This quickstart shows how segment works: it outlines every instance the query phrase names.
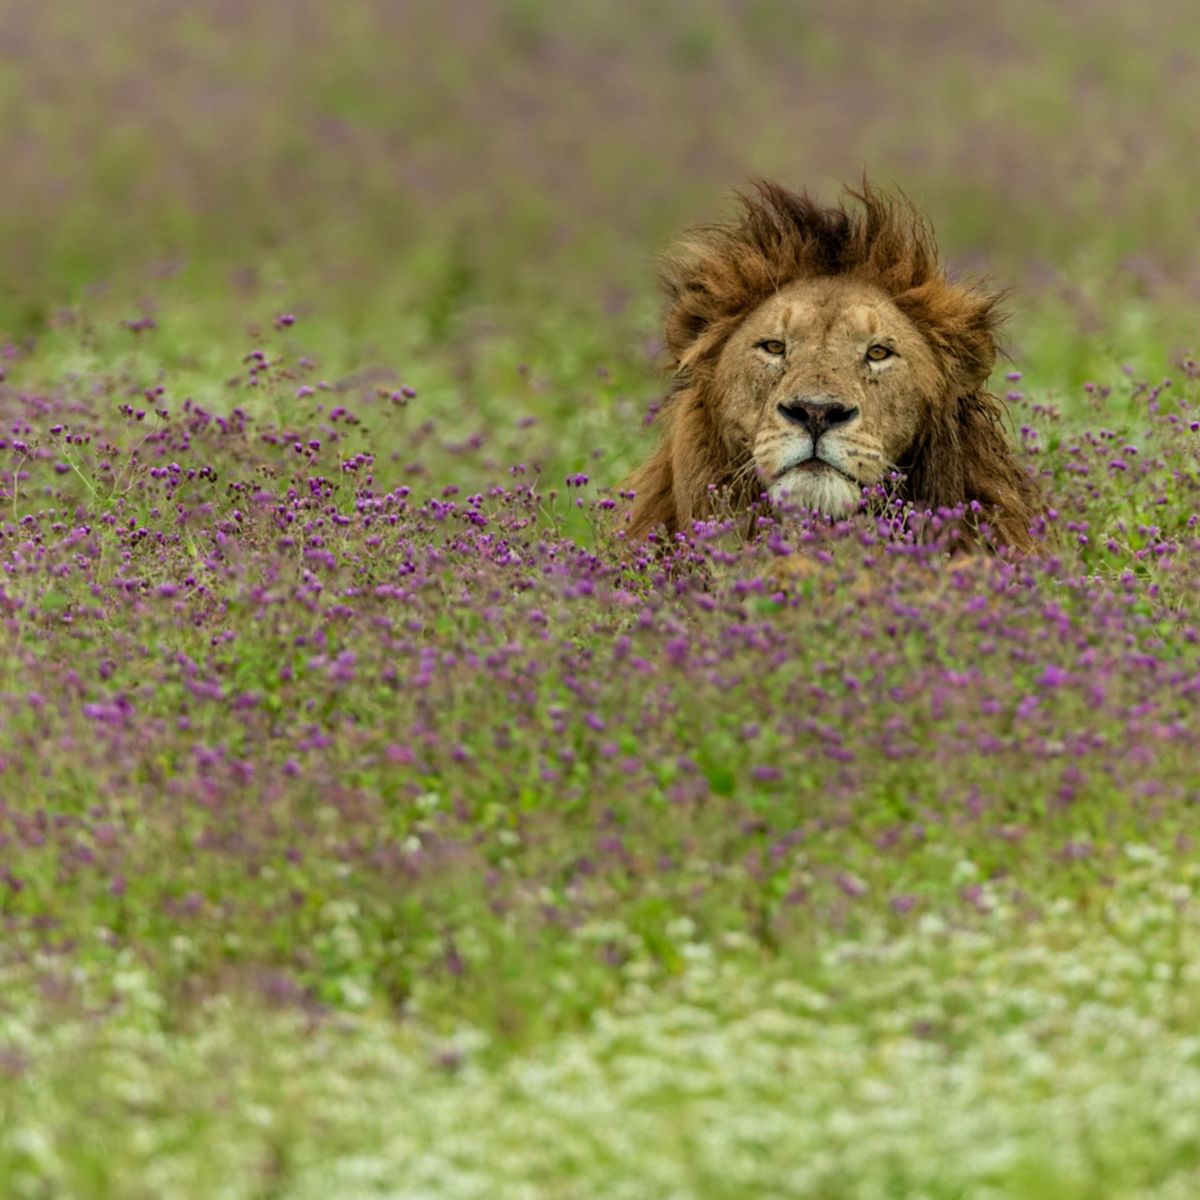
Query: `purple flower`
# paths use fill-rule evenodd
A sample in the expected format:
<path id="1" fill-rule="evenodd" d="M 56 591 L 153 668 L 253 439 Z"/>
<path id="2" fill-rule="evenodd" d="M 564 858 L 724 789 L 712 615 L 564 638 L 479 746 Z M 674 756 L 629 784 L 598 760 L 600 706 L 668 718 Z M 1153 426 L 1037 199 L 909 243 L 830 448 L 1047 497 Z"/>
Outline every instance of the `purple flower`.
<path id="1" fill-rule="evenodd" d="M 1054 664 L 1047 666 L 1038 677 L 1036 682 L 1039 687 L 1050 689 L 1059 688 L 1070 681 L 1070 673 Z"/>

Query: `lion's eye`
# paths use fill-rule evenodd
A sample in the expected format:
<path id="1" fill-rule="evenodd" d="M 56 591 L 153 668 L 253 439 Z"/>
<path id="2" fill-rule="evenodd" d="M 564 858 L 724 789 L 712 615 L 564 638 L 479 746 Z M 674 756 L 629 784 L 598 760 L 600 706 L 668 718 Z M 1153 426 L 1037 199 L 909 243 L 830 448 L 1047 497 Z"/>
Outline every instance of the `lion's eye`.
<path id="1" fill-rule="evenodd" d="M 785 343 L 781 340 L 775 339 L 768 339 L 758 343 L 758 348 L 762 349 L 772 355 L 779 356 L 783 355 L 786 349 Z"/>
<path id="2" fill-rule="evenodd" d="M 889 358 L 893 357 L 895 352 L 890 348 L 884 345 L 877 344 L 870 347 L 867 352 L 867 359 L 874 362 L 882 362 Z"/>

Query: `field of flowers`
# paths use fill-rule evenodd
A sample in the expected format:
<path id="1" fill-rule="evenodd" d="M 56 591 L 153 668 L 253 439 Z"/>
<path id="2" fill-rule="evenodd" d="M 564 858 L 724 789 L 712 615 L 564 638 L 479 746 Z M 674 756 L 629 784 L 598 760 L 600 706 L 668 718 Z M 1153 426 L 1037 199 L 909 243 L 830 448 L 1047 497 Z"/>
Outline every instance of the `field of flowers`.
<path id="1" fill-rule="evenodd" d="M 509 1200 L 737 1200 L 752 1196 L 870 1200 L 1190 1200 L 1200 1191 L 1200 614 L 1200 208 L 1200 91 L 1189 4 L 1015 3 L 982 18 L 939 0 L 902 6 L 733 3 L 545 4 L 129 0 L 97 25 L 91 4 L 13 4 L 0 38 L 0 90 L 23 104 L 0 134 L 6 180 L 0 246 L 0 1196 L 23 1200 Z M 619 480 L 647 449 L 662 387 L 653 255 L 685 222 L 712 217 L 755 171 L 834 195 L 865 163 L 929 211 L 952 266 L 1012 287 L 1008 353 L 992 384 L 1010 399 L 1014 438 L 1050 500 L 1038 556 L 946 559 L 903 511 L 864 512 L 837 525 L 762 517 L 757 538 L 717 521 L 662 554 L 621 545 Z"/>

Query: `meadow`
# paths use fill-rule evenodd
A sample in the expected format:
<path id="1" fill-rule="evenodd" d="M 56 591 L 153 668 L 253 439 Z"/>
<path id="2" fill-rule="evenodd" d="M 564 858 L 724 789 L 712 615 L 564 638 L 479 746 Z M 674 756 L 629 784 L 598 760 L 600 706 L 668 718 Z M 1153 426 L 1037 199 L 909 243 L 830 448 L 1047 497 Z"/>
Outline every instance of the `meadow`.
<path id="1" fill-rule="evenodd" d="M 1190 3 L 1013 3 L 985 13 L 934 0 L 891 7 L 668 0 L 608 4 L 129 0 L 118 7 L 12 1 L 0 37 L 4 198 L 0 211 L 0 1196 L 23 1200 L 366 1200 L 734 1200 L 754 1196 L 864 1200 L 1192 1200 L 1200 1186 L 1200 731 L 1200 335 L 1200 88 Z M 663 384 L 654 256 L 686 225 L 730 211 L 731 190 L 758 173 L 833 199 L 863 172 L 904 190 L 932 219 L 951 270 L 1009 288 L 1006 354 L 991 383 L 1010 402 L 1014 439 L 1050 501 L 1036 556 L 947 559 L 906 511 L 864 511 L 838 524 L 763 517 L 756 536 L 714 520 L 663 553 L 622 547 L 620 480 L 650 447 Z"/>

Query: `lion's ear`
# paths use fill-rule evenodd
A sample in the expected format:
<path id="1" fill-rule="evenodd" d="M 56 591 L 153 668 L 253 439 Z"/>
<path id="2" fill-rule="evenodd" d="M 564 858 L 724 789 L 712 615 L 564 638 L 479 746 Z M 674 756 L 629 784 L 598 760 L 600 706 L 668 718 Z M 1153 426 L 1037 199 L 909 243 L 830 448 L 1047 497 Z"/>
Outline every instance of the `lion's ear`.
<path id="1" fill-rule="evenodd" d="M 685 369 L 701 357 L 711 345 L 720 314 L 716 311 L 716 300 L 702 281 L 694 280 L 678 280 L 670 289 L 671 300 L 665 320 L 664 337 L 671 370 Z"/>
<path id="2" fill-rule="evenodd" d="M 680 364 L 710 324 L 710 317 L 706 314 L 701 289 L 696 286 L 673 291 L 670 305 L 665 319 L 664 340 L 672 365 Z"/>
<path id="3" fill-rule="evenodd" d="M 660 280 L 669 300 L 663 336 L 672 369 L 689 366 L 719 344 L 730 323 L 753 306 L 751 298 L 758 295 L 747 275 L 757 260 L 741 240 L 739 231 L 712 226 L 673 246 L 660 262 Z"/>
<path id="4" fill-rule="evenodd" d="M 942 359 L 945 371 L 955 391 L 965 395 L 983 388 L 995 364 L 998 352 L 997 331 L 1003 320 L 1001 295 L 946 282 L 944 278 L 938 278 L 895 297 L 896 304 L 917 326 Z"/>
<path id="5" fill-rule="evenodd" d="M 1029 527 L 1039 510 L 1035 486 L 1015 458 L 1004 428 L 1004 409 L 997 398 L 982 389 L 937 404 L 914 448 L 908 468 L 908 496 L 917 507 L 951 508 L 962 503 L 969 507 L 968 528 L 974 531 L 981 522 L 990 526 L 992 542 L 1027 550 L 1033 545 Z"/>

